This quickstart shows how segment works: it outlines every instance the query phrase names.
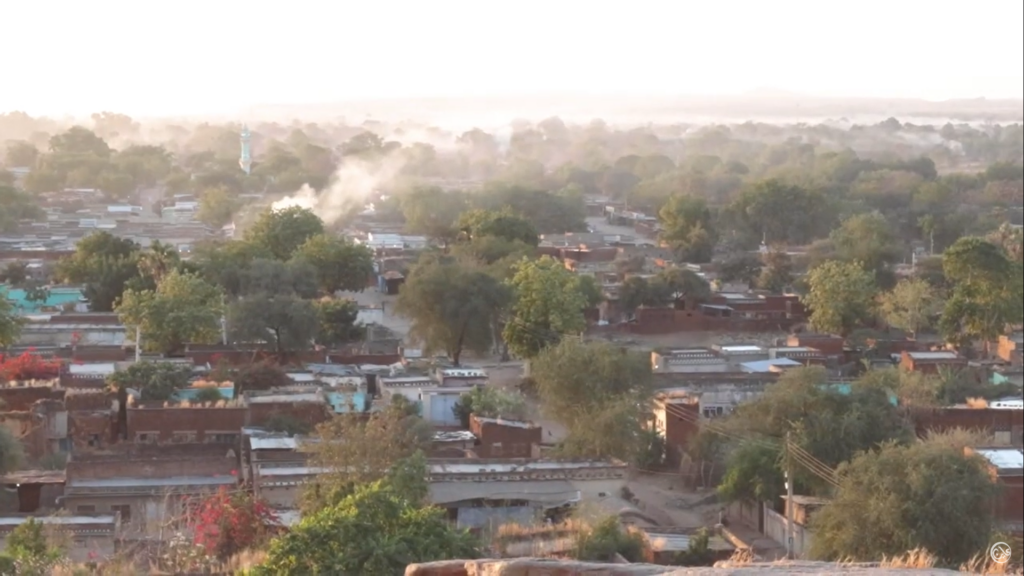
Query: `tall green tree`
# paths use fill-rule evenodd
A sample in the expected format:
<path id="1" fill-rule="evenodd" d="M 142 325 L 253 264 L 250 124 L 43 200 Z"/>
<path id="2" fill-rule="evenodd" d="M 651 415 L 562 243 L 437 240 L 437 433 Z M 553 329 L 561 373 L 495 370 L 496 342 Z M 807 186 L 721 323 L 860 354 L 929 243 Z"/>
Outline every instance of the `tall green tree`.
<path id="1" fill-rule="evenodd" d="M 44 217 L 44 212 L 30 195 L 4 183 L 0 182 L 0 205 L 3 209 L 0 213 L 0 232 L 10 232 L 16 229 L 21 220 L 38 220 Z"/>
<path id="2" fill-rule="evenodd" d="M 358 322 L 359 306 L 355 301 L 344 299 L 323 299 L 315 303 L 319 324 L 319 331 L 316 337 L 317 343 L 324 346 L 334 347 L 359 340 L 365 335 L 365 328 Z"/>
<path id="3" fill-rule="evenodd" d="M 4 294 L 0 292 L 0 349 L 10 346 L 16 342 L 20 336 L 22 323 L 19 317 L 15 313 L 13 305 L 8 302 Z"/>
<path id="4" fill-rule="evenodd" d="M 883 294 L 880 301 L 880 311 L 882 319 L 890 326 L 909 332 L 916 335 L 922 330 L 930 328 L 934 325 L 944 306 L 941 296 L 926 280 L 911 278 L 899 281 L 892 290 Z"/>
<path id="5" fill-rule="evenodd" d="M 401 204 L 406 223 L 406 229 L 410 232 L 424 235 L 447 246 L 458 236 L 457 222 L 461 214 L 467 207 L 467 202 L 464 194 L 454 191 L 446 191 L 435 187 L 415 189 L 402 198 Z"/>
<path id="6" fill-rule="evenodd" d="M 988 343 L 1004 331 L 1007 325 L 1020 323 L 1024 318 L 1024 275 L 1020 265 L 1010 261 L 1001 248 L 981 238 L 965 237 L 957 241 L 944 252 L 942 261 L 944 275 L 954 288 L 946 303 L 940 324 L 941 333 L 949 341 L 964 347 L 979 339 Z"/>
<path id="7" fill-rule="evenodd" d="M 466 236 L 469 241 L 487 237 L 498 238 L 511 242 L 520 242 L 529 246 L 537 246 L 539 240 L 536 228 L 527 220 L 514 214 L 509 208 L 498 211 L 476 209 L 463 213 L 458 220 L 457 227 L 460 233 Z"/>
<path id="8" fill-rule="evenodd" d="M 242 202 L 224 186 L 215 186 L 201 192 L 199 198 L 199 208 L 196 216 L 199 221 L 214 228 L 220 228 L 230 223 L 233 217 L 241 206 Z"/>
<path id="9" fill-rule="evenodd" d="M 305 518 L 287 534 L 271 543 L 265 563 L 252 570 L 254 576 L 292 574 L 355 576 L 401 574 L 410 563 L 477 557 L 479 545 L 469 533 L 452 527 L 440 509 L 422 506 L 407 499 L 403 493 L 380 483 L 361 486 L 350 496 L 335 505 L 320 510 Z"/>
<path id="10" fill-rule="evenodd" d="M 815 329 L 825 332 L 846 335 L 853 330 L 870 322 L 873 316 L 877 289 L 873 273 L 864 269 L 859 262 L 828 261 L 810 270 L 807 281 L 810 290 L 801 300 L 811 311 L 810 322 Z"/>
<path id="11" fill-rule="evenodd" d="M 710 262 L 717 240 L 717 233 L 714 226 L 711 212 L 704 199 L 683 195 L 673 195 L 657 214 L 662 227 L 661 240 L 668 243 L 675 251 L 678 259 L 683 262 L 700 263 Z"/>
<path id="12" fill-rule="evenodd" d="M 652 392 L 651 364 L 648 358 L 641 354 L 619 349 L 610 344 L 597 342 L 585 343 L 570 338 L 542 351 L 531 363 L 531 375 L 536 383 L 543 408 L 548 415 L 563 424 L 570 431 L 562 449 L 573 456 L 632 458 L 640 451 L 644 437 L 642 433 L 649 411 L 648 402 Z"/>
<path id="13" fill-rule="evenodd" d="M 83 295 L 89 300 L 90 308 L 95 311 L 112 311 L 116 302 L 121 296 L 130 280 L 139 276 L 138 260 L 139 246 L 130 240 L 119 238 L 107 232 L 96 232 L 85 238 L 78 243 L 74 254 L 59 261 L 56 272 L 58 276 L 67 283 L 84 285 Z"/>
<path id="14" fill-rule="evenodd" d="M 294 257 L 310 264 L 315 270 L 318 283 L 322 292 L 330 295 L 339 290 L 359 292 L 365 289 L 373 272 L 372 252 L 366 247 L 341 238 L 320 234 L 310 238 L 296 250 Z"/>
<path id="15" fill-rule="evenodd" d="M 164 277 L 155 290 L 126 290 L 116 310 L 121 320 L 130 331 L 139 328 L 142 334 L 142 345 L 150 350 L 157 350 L 166 354 L 180 352 L 189 343 L 212 343 L 218 340 L 221 330 L 220 322 L 223 311 L 222 301 L 223 295 L 217 287 L 196 274 L 184 273 L 174 270 Z"/>
<path id="16" fill-rule="evenodd" d="M 885 272 L 900 259 L 901 253 L 900 248 L 892 231 L 892 226 L 888 220 L 880 214 L 876 213 L 859 214 L 844 220 L 840 226 L 830 234 L 830 239 L 835 249 L 837 258 L 845 261 L 860 262 L 863 267 L 876 273 L 876 282 L 885 279 Z"/>
<path id="17" fill-rule="evenodd" d="M 545 348 L 556 343 L 564 336 L 581 332 L 586 326 L 583 311 L 587 304 L 585 297 L 579 287 L 579 279 L 559 261 L 549 257 L 543 257 L 537 260 L 523 260 L 515 266 L 515 272 L 508 284 L 513 289 L 513 301 L 510 315 L 503 331 L 503 336 L 511 351 L 518 356 L 525 359 L 533 358 Z"/>
<path id="18" fill-rule="evenodd" d="M 943 564 L 958 565 L 987 550 L 992 529 L 992 504 L 996 489 L 980 456 L 965 456 L 961 448 L 930 442 L 919 442 L 907 445 L 886 444 L 881 450 L 862 453 L 839 469 L 840 485 L 833 500 L 812 518 L 811 525 L 814 531 L 811 552 L 817 558 L 832 560 L 877 561 L 921 548 L 937 556 Z"/>
<path id="19" fill-rule="evenodd" d="M 456 366 L 460 365 L 462 351 L 466 349 L 481 353 L 488 352 L 493 342 L 493 318 L 508 304 L 509 289 L 481 267 L 456 261 L 437 259 L 429 259 L 413 268 L 399 295 L 395 310 L 411 320 L 410 335 L 422 343 L 427 352 L 443 350 Z"/>
<path id="20" fill-rule="evenodd" d="M 256 221 L 245 233 L 245 240 L 264 249 L 279 260 L 289 260 L 301 245 L 312 237 L 324 233 L 323 221 L 310 210 L 298 207 L 292 207 L 281 210 L 273 210 L 269 209 L 263 212 Z"/>
<path id="21" fill-rule="evenodd" d="M 186 366 L 165 362 L 142 361 L 131 365 L 127 369 L 116 371 L 107 378 L 107 383 L 112 387 L 123 390 L 129 388 L 137 390 L 141 393 L 142 400 L 146 402 L 162 402 L 170 399 L 175 392 L 188 387 L 193 374 L 190 366 Z"/>
<path id="22" fill-rule="evenodd" d="M 777 293 L 781 292 L 793 283 L 793 266 L 792 259 L 786 251 L 776 246 L 771 248 L 761 256 L 762 265 L 761 272 L 756 282 L 758 288 Z"/>

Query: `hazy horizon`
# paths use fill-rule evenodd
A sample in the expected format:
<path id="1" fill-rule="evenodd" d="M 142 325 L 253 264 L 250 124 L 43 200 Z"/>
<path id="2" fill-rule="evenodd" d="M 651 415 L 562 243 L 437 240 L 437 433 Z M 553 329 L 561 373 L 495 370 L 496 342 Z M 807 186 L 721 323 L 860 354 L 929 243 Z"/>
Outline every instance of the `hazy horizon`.
<path id="1" fill-rule="evenodd" d="M 738 95 L 768 89 L 813 98 L 880 98 L 940 101 L 958 99 L 1024 99 L 1024 3 L 986 0 L 963 6 L 911 1 L 865 0 L 846 12 L 834 4 L 797 0 L 763 3 L 750 0 L 696 6 L 638 0 L 627 4 L 595 5 L 574 0 L 558 2 L 442 0 L 428 4 L 409 1 L 336 5 L 296 0 L 283 6 L 233 0 L 177 2 L 166 11 L 124 0 L 98 0 L 86 4 L 59 0 L 46 3 L 17 3 L 3 8 L 11 25 L 0 39 L 0 51 L 21 57 L 8 60 L 4 90 L 0 91 L 0 112 L 20 110 L 36 115 L 79 116 L 104 109 L 139 116 L 245 114 L 247 109 L 272 105 L 300 106 L 362 101 L 572 94 L 632 98 L 643 97 Z"/>

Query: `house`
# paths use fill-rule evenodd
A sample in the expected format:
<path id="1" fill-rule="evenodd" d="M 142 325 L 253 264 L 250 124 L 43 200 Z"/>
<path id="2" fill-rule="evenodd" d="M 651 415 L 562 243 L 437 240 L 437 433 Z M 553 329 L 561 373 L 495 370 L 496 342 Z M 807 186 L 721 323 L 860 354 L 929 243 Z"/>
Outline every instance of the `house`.
<path id="1" fill-rule="evenodd" d="M 109 514 L 117 519 L 120 537 L 127 540 L 158 538 L 176 523 L 186 524 L 189 517 L 194 514 L 202 498 L 222 488 L 232 488 L 238 485 L 238 466 L 237 447 L 198 444 L 174 446 L 121 445 L 105 453 L 73 454 L 67 464 L 63 507 L 75 515 Z"/>
<path id="2" fill-rule="evenodd" d="M 668 527 L 662 528 L 641 528 L 644 537 L 651 555 L 650 561 L 656 564 L 670 566 L 674 566 L 679 554 L 687 552 L 690 548 L 690 542 L 693 535 L 685 532 L 678 532 Z M 710 535 L 708 546 L 714 561 L 728 560 L 736 550 L 734 546 L 720 536 Z"/>
<path id="3" fill-rule="evenodd" d="M 379 378 L 378 384 L 382 398 L 389 403 L 394 395 L 400 395 L 420 406 L 422 417 L 426 420 L 436 425 L 454 426 L 460 423 L 452 410 L 462 394 L 471 391 L 476 385 L 457 385 L 461 378 L 453 377 L 449 386 L 440 385 L 434 380 L 427 376 L 405 376 L 401 377 Z M 470 377 L 471 383 L 475 379 Z"/>
<path id="4" fill-rule="evenodd" d="M 455 520 L 460 527 L 478 529 L 514 521 L 527 524 L 546 511 L 566 507 L 586 499 L 598 499 L 617 496 L 628 481 L 628 465 L 616 461 L 497 459 L 454 459 L 429 461 L 429 497 L 432 503 L 448 510 L 449 517 Z"/>
<path id="5" fill-rule="evenodd" d="M 691 439 L 700 432 L 700 411 L 699 398 L 692 396 L 661 393 L 655 397 L 653 411 L 655 430 L 659 432 L 665 440 L 667 465 L 678 466 L 684 452 L 690 445 Z"/>
<path id="6" fill-rule="evenodd" d="M 989 467 L 992 478 L 1000 486 L 1000 494 L 997 501 L 993 503 L 993 511 L 999 529 L 1017 535 L 1024 534 L 1024 519 L 1021 514 L 1024 509 L 1024 452 L 1019 448 L 990 447 L 965 448 L 965 453 L 978 455 L 985 459 Z"/>
<path id="7" fill-rule="evenodd" d="M 803 495 L 794 495 L 791 502 L 788 496 L 782 496 L 787 515 L 791 509 L 793 521 L 802 526 L 806 527 L 810 525 L 810 521 L 813 515 L 830 502 L 826 499 Z"/>
<path id="8" fill-rule="evenodd" d="M 1024 332 L 1017 331 L 1009 335 L 1000 335 L 997 347 L 997 355 L 999 358 L 1015 367 L 1021 367 L 1022 363 L 1022 350 L 1024 350 Z"/>
<path id="9" fill-rule="evenodd" d="M 44 524 L 47 528 L 55 530 L 70 537 L 70 546 L 67 552 L 70 560 L 74 562 L 94 562 L 113 557 L 115 553 L 116 518 L 112 515 L 76 514 L 69 516 L 60 515 L 35 517 L 35 521 Z M 32 516 L 26 515 L 0 516 L 0 547 L 6 548 L 7 537 L 20 525 L 27 521 Z"/>
<path id="10" fill-rule="evenodd" d="M 1024 409 L 1019 407 L 995 408 L 989 406 L 977 407 L 963 405 L 942 408 L 926 409 L 916 409 L 909 413 L 917 435 L 923 437 L 930 431 L 943 432 L 960 428 L 974 430 L 993 435 L 998 443 L 1018 447 L 1024 446 Z"/>
<path id="11" fill-rule="evenodd" d="M 0 479 L 0 483 L 9 492 L 17 492 L 16 510 L 4 509 L 4 513 L 16 511 L 21 514 L 38 514 L 42 511 L 56 510 L 58 502 L 62 499 L 66 477 L 64 471 L 41 470 L 19 470 L 5 475 Z"/>
<path id="12" fill-rule="evenodd" d="M 521 458 L 536 458 L 540 456 L 540 445 L 542 441 L 542 428 L 530 422 L 525 422 L 483 417 L 471 415 L 470 420 L 470 431 L 476 438 L 474 450 L 479 458 L 502 458 L 506 457 Z"/>
<path id="13" fill-rule="evenodd" d="M 935 351 L 917 352 L 903 351 L 900 357 L 900 368 L 909 371 L 915 371 L 927 374 L 935 374 L 944 369 L 955 370 L 966 368 L 968 364 L 967 359 L 952 351 Z"/>
<path id="14" fill-rule="evenodd" d="M 130 402 L 126 409 L 126 439 L 130 442 L 142 444 L 170 444 L 217 443 L 232 447 L 238 447 L 241 428 L 247 424 L 248 408 L 240 403 L 234 402 L 223 405 L 191 405 L 186 401 L 181 404 L 173 405 L 135 405 Z"/>
<path id="15" fill-rule="evenodd" d="M 705 372 L 728 372 L 730 367 L 728 360 L 712 350 L 704 348 L 682 349 L 670 349 L 660 348 L 651 352 L 652 371 L 656 373 Z"/>
<path id="16" fill-rule="evenodd" d="M 332 415 L 332 408 L 325 393 L 316 387 L 299 388 L 292 390 L 274 390 L 245 392 L 243 401 L 248 411 L 248 417 L 245 426 L 264 426 L 271 421 L 284 418 L 302 423 L 311 428 L 330 419 Z"/>
<path id="17" fill-rule="evenodd" d="M 802 347 L 813 348 L 828 356 L 838 357 L 844 355 L 845 343 L 845 339 L 840 336 L 830 334 L 814 333 L 806 333 L 789 334 L 786 344 L 789 347 Z"/>

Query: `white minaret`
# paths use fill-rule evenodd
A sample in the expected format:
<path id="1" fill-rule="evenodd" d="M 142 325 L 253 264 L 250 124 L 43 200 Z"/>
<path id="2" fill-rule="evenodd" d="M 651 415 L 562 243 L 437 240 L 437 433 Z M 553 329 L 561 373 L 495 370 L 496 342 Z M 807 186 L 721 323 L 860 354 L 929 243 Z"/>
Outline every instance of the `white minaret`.
<path id="1" fill-rule="evenodd" d="M 250 141 L 251 135 L 247 126 L 244 124 L 240 136 L 241 152 L 239 162 L 241 168 L 248 176 L 251 172 L 252 161 L 251 154 L 251 145 Z"/>

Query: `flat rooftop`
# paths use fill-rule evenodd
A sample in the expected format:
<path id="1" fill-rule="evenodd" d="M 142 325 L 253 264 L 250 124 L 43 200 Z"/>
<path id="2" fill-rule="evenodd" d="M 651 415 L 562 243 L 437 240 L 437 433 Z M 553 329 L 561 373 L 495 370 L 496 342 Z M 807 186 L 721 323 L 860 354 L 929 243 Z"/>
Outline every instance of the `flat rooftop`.
<path id="1" fill-rule="evenodd" d="M 101 479 L 86 479 L 70 480 L 67 485 L 70 488 L 116 488 L 139 487 L 163 487 L 186 486 L 216 486 L 237 484 L 238 478 L 226 474 L 225 476 L 182 476 L 158 478 L 124 477 Z"/>

